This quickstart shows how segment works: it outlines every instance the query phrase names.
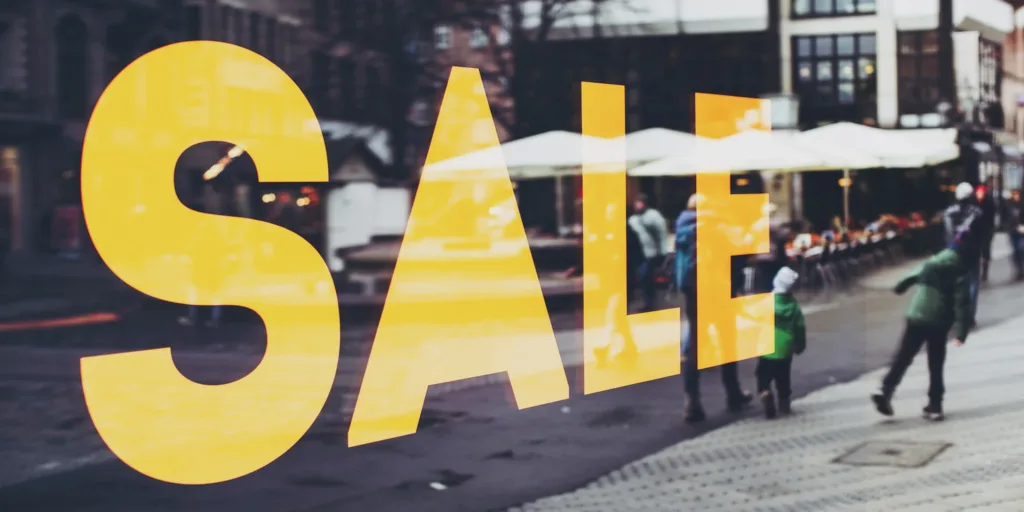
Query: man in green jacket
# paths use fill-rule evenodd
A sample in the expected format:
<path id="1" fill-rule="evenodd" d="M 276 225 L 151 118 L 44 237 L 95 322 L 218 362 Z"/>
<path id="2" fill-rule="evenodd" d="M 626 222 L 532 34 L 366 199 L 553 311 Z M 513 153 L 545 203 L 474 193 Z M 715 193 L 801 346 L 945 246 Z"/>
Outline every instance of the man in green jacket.
<path id="1" fill-rule="evenodd" d="M 886 417 L 894 415 L 891 399 L 904 374 L 922 345 L 926 345 L 930 379 L 928 404 L 923 410 L 924 418 L 934 421 L 941 421 L 944 417 L 942 407 L 944 388 L 943 368 L 946 356 L 947 335 L 954 328 L 955 343 L 959 346 L 964 343 L 971 327 L 971 307 L 970 290 L 965 253 L 969 254 L 976 237 L 971 226 L 959 231 L 950 246 L 932 257 L 916 272 L 902 279 L 894 290 L 900 295 L 913 286 L 918 286 L 906 313 L 906 328 L 889 371 L 883 380 L 880 391 L 871 397 L 877 410 Z"/>
<path id="2" fill-rule="evenodd" d="M 787 267 L 783 267 L 777 273 L 773 281 L 774 306 L 775 316 L 774 352 L 759 358 L 755 371 L 759 395 L 763 403 L 765 415 L 768 419 L 774 418 L 779 411 L 784 415 L 790 414 L 791 380 L 791 367 L 793 356 L 802 354 L 806 346 L 806 332 L 804 315 L 791 290 L 798 280 L 799 274 Z M 778 395 L 778 410 L 771 388 L 773 381 Z"/>

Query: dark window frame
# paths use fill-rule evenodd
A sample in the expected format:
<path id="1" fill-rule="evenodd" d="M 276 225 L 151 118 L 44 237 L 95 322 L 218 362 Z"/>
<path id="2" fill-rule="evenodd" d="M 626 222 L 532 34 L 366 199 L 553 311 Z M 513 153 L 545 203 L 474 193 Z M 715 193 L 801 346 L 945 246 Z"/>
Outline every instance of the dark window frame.
<path id="1" fill-rule="evenodd" d="M 917 31 L 901 31 L 897 33 L 897 111 L 899 116 L 935 113 L 936 107 L 941 100 L 940 79 L 941 73 L 938 46 L 938 30 L 919 30 Z M 930 77 L 923 72 L 928 62 L 934 63 L 934 74 Z M 928 37 L 934 38 L 934 46 L 927 48 L 925 42 Z M 931 90 L 934 97 L 923 98 L 921 93 L 926 90 Z"/>
<path id="2" fill-rule="evenodd" d="M 874 91 L 874 113 L 866 117 L 877 120 L 877 92 L 870 89 L 877 79 L 877 39 L 873 32 L 794 36 L 791 41 L 792 57 L 792 88 L 801 98 L 801 110 L 823 113 L 831 112 L 843 120 L 861 108 L 868 107 Z M 842 102 L 840 86 L 852 85 L 851 101 Z M 839 41 L 852 37 L 852 47 L 849 52 L 840 50 Z M 852 75 L 849 79 L 843 76 L 842 64 L 847 61 L 853 66 Z M 801 72 L 805 63 L 809 66 L 810 76 L 802 79 Z M 823 77 L 821 71 L 828 69 L 828 76 Z M 807 52 L 800 51 L 802 46 L 806 48 Z M 871 71 L 865 70 L 870 65 Z"/>
<path id="3" fill-rule="evenodd" d="M 792 19 L 836 18 L 863 16 L 872 16 L 878 14 L 877 0 L 807 0 L 808 6 L 808 13 L 798 13 L 796 9 L 799 0 L 792 0 L 791 3 L 790 15 Z M 853 3 L 854 8 L 854 12 L 837 12 L 837 6 L 839 1 L 849 1 Z M 817 5 L 819 1 L 824 1 L 828 2 L 830 6 L 827 10 L 819 11 Z M 874 5 L 870 11 L 861 11 L 861 5 L 870 3 Z"/>

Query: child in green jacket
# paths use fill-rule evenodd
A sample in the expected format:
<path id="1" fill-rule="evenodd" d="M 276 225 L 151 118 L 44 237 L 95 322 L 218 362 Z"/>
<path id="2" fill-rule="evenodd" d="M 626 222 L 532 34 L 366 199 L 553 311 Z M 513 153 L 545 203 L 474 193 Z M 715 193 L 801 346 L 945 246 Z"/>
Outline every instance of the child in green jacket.
<path id="1" fill-rule="evenodd" d="M 784 266 L 776 275 L 773 281 L 773 290 L 775 301 L 775 332 L 774 337 L 775 349 L 773 353 L 760 357 L 755 371 L 758 389 L 764 408 L 765 416 L 771 420 L 779 412 L 786 416 L 791 413 L 790 400 L 792 391 L 790 384 L 791 366 L 793 355 L 803 353 L 806 345 L 806 332 L 804 316 L 798 303 L 791 291 L 799 276 L 796 272 Z M 773 381 L 778 395 L 778 410 L 771 388 Z"/>
<path id="2" fill-rule="evenodd" d="M 968 227 L 960 231 L 950 246 L 933 256 L 916 272 L 902 279 L 895 288 L 895 293 L 902 294 L 912 286 L 918 286 L 906 312 L 906 328 L 890 369 L 884 378 L 880 391 L 871 397 L 877 410 L 886 417 L 894 414 L 891 401 L 893 395 L 914 357 L 921 349 L 922 345 L 926 345 L 930 379 L 928 404 L 923 410 L 924 418 L 934 421 L 941 421 L 944 417 L 942 407 L 944 388 L 943 368 L 946 356 L 946 347 L 948 334 L 952 328 L 957 345 L 962 345 L 966 339 L 972 323 L 970 291 L 968 271 L 964 255 L 969 253 L 971 244 L 977 241 Z"/>

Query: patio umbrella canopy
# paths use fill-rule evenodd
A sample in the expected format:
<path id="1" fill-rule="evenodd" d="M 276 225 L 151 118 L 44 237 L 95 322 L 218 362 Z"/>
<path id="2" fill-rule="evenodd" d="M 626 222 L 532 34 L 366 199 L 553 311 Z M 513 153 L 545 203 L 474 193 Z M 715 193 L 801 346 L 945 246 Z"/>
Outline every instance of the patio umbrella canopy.
<path id="1" fill-rule="evenodd" d="M 436 179 L 464 177 L 468 178 L 483 171 L 492 170 L 503 161 L 512 180 L 519 180 L 550 178 L 559 176 L 579 174 L 582 163 L 582 156 L 584 141 L 589 141 L 588 147 L 599 149 L 605 146 L 606 140 L 565 131 L 552 131 L 466 154 L 429 165 L 424 168 L 424 174 Z M 613 160 L 613 151 L 598 157 L 598 159 Z"/>
<path id="2" fill-rule="evenodd" d="M 807 145 L 827 145 L 844 147 L 878 159 L 881 167 L 896 168 L 917 168 L 941 163 L 958 158 L 959 149 L 955 142 L 956 129 L 886 130 L 848 122 L 841 122 L 806 131 L 795 136 Z"/>
<path id="3" fill-rule="evenodd" d="M 721 139 L 703 141 L 671 156 L 631 170 L 630 175 L 635 177 L 654 176 L 688 176 L 707 173 L 728 173 L 760 170 L 765 171 L 798 171 L 828 168 L 827 160 L 788 141 L 786 136 L 769 132 L 751 130 Z"/>
<path id="4" fill-rule="evenodd" d="M 662 128 L 650 128 L 625 135 L 626 145 L 626 155 L 628 167 L 633 167 L 649 163 L 692 150 L 698 145 L 713 140 L 685 132 Z"/>

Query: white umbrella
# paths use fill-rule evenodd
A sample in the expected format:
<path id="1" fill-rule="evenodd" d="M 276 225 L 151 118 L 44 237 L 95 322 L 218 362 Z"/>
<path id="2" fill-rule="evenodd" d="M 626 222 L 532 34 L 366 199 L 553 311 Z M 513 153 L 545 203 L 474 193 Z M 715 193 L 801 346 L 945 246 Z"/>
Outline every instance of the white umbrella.
<path id="1" fill-rule="evenodd" d="M 696 145 L 713 141 L 714 140 L 684 132 L 663 128 L 650 128 L 625 135 L 627 163 L 631 167 L 642 165 L 684 152 L 692 150 Z"/>
<path id="2" fill-rule="evenodd" d="M 728 137 L 694 145 L 686 151 L 675 155 L 631 170 L 630 176 L 686 176 L 707 173 L 728 173 L 758 170 L 767 171 L 796 171 L 820 169 L 827 165 L 824 159 L 793 144 L 787 143 L 782 136 L 774 136 L 770 133 L 751 130 Z"/>
<path id="3" fill-rule="evenodd" d="M 881 167 L 900 168 L 914 168 L 932 165 L 954 159 L 959 155 L 959 150 L 951 136 L 955 136 L 955 129 L 951 132 L 943 129 L 935 130 L 885 130 L 848 122 L 841 122 L 803 132 L 797 136 L 804 142 L 811 145 L 826 145 L 847 147 L 879 159 Z"/>

